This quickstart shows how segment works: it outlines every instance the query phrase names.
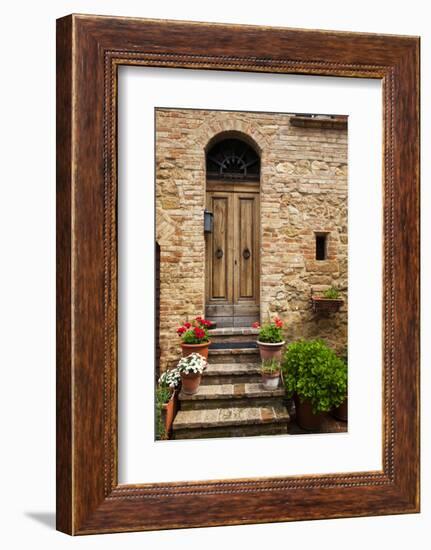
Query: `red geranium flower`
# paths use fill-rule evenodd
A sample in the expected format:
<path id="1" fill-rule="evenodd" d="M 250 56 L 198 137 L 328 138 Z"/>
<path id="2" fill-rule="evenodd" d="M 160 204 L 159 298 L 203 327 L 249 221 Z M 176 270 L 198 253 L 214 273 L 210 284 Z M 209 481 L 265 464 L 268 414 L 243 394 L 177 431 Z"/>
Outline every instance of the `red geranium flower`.
<path id="1" fill-rule="evenodd" d="M 185 322 L 187 323 L 184 323 L 184 328 L 185 326 L 187 330 L 188 329 L 192 326 L 191 325 L 189 322 Z"/>
<path id="2" fill-rule="evenodd" d="M 194 329 L 195 336 L 200 339 L 204 337 L 205 337 L 205 332 L 202 328 L 196 327 Z"/>
<path id="3" fill-rule="evenodd" d="M 253 329 L 254 328 L 258 328 L 256 329 L 260 328 L 260 326 L 259 322 L 255 321 L 257 322 L 255 322 L 251 325 Z"/>
<path id="4" fill-rule="evenodd" d="M 177 330 L 177 334 L 180 335 L 182 335 L 185 331 L 186 333 L 186 328 L 184 327 L 179 327 Z"/>
<path id="5" fill-rule="evenodd" d="M 281 319 L 277 318 L 274 321 L 277 328 L 281 328 L 283 325 L 283 323 Z"/>

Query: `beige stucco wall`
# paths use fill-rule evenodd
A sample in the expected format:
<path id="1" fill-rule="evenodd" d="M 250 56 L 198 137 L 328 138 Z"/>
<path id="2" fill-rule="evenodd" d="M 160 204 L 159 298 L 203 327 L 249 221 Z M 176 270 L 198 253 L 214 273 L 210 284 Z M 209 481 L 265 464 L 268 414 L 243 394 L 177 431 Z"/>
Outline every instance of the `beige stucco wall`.
<path id="1" fill-rule="evenodd" d="M 224 131 L 235 131 L 250 136 L 261 151 L 261 316 L 266 318 L 267 312 L 276 312 L 285 320 L 287 341 L 301 337 L 323 337 L 341 353 L 347 344 L 347 131 L 295 127 L 289 124 L 290 114 L 280 114 L 190 110 L 156 109 L 156 237 L 160 247 L 160 329 L 161 369 L 165 368 L 178 358 L 180 350 L 175 328 L 185 319 L 204 314 L 205 272 L 205 245 L 203 229 L 203 213 L 205 201 L 205 147 L 214 136 Z M 341 289 L 345 304 L 340 312 L 327 318 L 318 317 L 312 312 L 310 300 L 312 289 L 320 289 L 332 285 Z M 315 261 L 315 232 L 328 232 L 328 260 Z"/>

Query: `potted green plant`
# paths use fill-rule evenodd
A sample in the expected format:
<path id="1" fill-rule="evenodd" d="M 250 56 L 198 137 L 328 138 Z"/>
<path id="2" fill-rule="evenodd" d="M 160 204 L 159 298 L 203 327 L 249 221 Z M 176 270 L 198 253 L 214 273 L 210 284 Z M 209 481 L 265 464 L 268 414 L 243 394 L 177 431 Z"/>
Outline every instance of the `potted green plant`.
<path id="1" fill-rule="evenodd" d="M 174 419 L 178 408 L 177 398 L 177 394 L 181 379 L 180 373 L 176 367 L 163 372 L 159 378 L 156 390 L 156 413 L 157 439 L 166 439 L 169 437 Z"/>
<path id="2" fill-rule="evenodd" d="M 330 287 L 324 292 L 322 296 L 313 295 L 312 300 L 313 312 L 328 315 L 326 314 L 337 312 L 340 308 L 343 303 L 343 299 L 340 298 L 340 294 L 339 290 L 334 287 Z"/>
<path id="3" fill-rule="evenodd" d="M 205 357 L 197 353 L 193 353 L 180 359 L 177 366 L 178 372 L 180 373 L 182 385 L 182 391 L 186 394 L 192 395 L 196 393 L 200 385 L 202 373 L 206 367 L 207 362 Z"/>
<path id="4" fill-rule="evenodd" d="M 176 330 L 181 339 L 181 345 L 183 356 L 186 356 L 192 353 L 198 353 L 207 359 L 208 355 L 208 348 L 211 342 L 208 334 L 208 330 L 212 323 L 199 316 L 191 322 L 186 322 Z"/>
<path id="5" fill-rule="evenodd" d="M 252 324 L 252 328 L 260 328 L 257 341 L 260 352 L 261 360 L 263 361 L 272 359 L 281 361 L 282 355 L 282 349 L 285 343 L 283 339 L 283 322 L 280 318 L 276 317 L 275 318 L 266 322 L 261 325 L 257 322 Z"/>
<path id="6" fill-rule="evenodd" d="M 261 367 L 261 374 L 263 385 L 265 389 L 272 390 L 278 388 L 280 377 L 280 362 L 274 359 L 268 359 L 263 361 Z"/>
<path id="7" fill-rule="evenodd" d="M 316 430 L 320 428 L 324 413 L 340 405 L 346 397 L 347 389 L 347 366 L 323 340 L 314 340 L 306 341 L 302 340 L 290 344 L 284 356 L 283 365 L 283 377 L 288 397 L 294 397 L 296 412 L 296 420 L 300 427 L 309 430 Z"/>

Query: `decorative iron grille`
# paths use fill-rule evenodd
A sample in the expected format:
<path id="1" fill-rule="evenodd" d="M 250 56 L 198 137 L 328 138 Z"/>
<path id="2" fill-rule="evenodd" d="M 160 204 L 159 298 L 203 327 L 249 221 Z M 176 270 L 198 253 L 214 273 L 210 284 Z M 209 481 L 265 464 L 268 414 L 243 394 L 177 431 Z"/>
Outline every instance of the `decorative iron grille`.
<path id="1" fill-rule="evenodd" d="M 214 179 L 255 180 L 259 179 L 260 175 L 260 160 L 259 156 L 253 148 L 245 142 L 238 139 L 229 138 L 221 141 L 217 143 L 208 151 L 206 159 L 206 166 L 207 178 Z"/>

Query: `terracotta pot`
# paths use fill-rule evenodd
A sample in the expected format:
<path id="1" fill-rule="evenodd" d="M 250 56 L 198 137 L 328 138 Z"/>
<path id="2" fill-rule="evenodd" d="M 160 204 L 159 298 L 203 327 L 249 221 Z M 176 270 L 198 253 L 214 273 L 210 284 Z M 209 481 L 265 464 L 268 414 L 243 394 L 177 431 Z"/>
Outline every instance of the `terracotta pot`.
<path id="1" fill-rule="evenodd" d="M 337 407 L 332 410 L 331 413 L 335 418 L 342 421 L 347 422 L 348 418 L 348 399 L 346 396 L 346 399 Z"/>
<path id="2" fill-rule="evenodd" d="M 181 343 L 181 345 L 183 357 L 185 357 L 193 353 L 197 353 L 204 357 L 206 360 L 208 357 L 208 348 L 211 342 L 209 341 L 201 344 L 189 344 Z"/>
<path id="3" fill-rule="evenodd" d="M 276 343 L 271 343 L 261 342 L 258 340 L 256 341 L 260 351 L 261 361 L 273 359 L 277 361 L 281 361 L 282 357 L 282 350 L 285 343 L 284 341 Z"/>
<path id="4" fill-rule="evenodd" d="M 171 432 L 173 422 L 175 418 L 177 411 L 178 407 L 177 396 L 177 392 L 178 391 L 174 390 L 168 402 L 163 405 L 161 412 L 166 434 L 169 436 Z"/>
<path id="5" fill-rule="evenodd" d="M 295 393 L 294 398 L 296 413 L 296 420 L 299 426 L 306 430 L 320 430 L 324 416 L 323 413 L 314 414 L 312 410 L 312 406 L 310 401 L 306 400 L 302 401 L 300 399 Z"/>
<path id="6" fill-rule="evenodd" d="M 201 374 L 187 374 L 181 373 L 182 389 L 183 392 L 188 395 L 192 395 L 196 393 L 200 385 L 201 379 Z"/>
<path id="7" fill-rule="evenodd" d="M 278 372 L 276 373 L 271 373 L 273 374 L 266 373 L 262 373 L 261 375 L 264 388 L 268 390 L 273 390 L 278 388 L 279 384 L 280 377 L 280 373 Z"/>

